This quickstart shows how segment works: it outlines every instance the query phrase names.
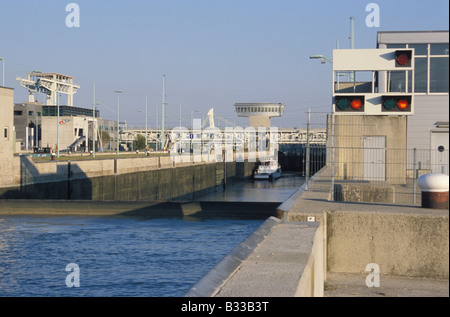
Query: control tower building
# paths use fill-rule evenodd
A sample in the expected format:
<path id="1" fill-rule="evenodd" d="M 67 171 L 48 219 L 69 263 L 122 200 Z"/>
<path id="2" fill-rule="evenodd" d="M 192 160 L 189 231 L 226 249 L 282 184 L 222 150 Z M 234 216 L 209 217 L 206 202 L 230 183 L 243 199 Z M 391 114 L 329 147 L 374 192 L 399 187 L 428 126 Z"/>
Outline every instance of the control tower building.
<path id="1" fill-rule="evenodd" d="M 249 117 L 249 126 L 253 127 L 256 129 L 260 127 L 270 128 L 270 117 L 281 117 L 283 114 L 285 105 L 281 103 L 236 103 L 235 106 L 236 113 L 238 117 Z"/>

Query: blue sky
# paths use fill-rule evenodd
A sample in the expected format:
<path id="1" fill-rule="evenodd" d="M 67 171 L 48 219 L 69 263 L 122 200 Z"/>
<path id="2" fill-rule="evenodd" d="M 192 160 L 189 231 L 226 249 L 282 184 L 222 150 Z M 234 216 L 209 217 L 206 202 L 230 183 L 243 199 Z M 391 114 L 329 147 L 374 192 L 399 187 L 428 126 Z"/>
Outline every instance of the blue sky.
<path id="1" fill-rule="evenodd" d="M 336 1 L 262 0 L 152 0 L 148 1 L 84 0 L 73 1 L 51 0 L 0 0 L 0 56 L 5 58 L 6 85 L 15 88 L 15 102 L 27 101 L 27 91 L 19 86 L 16 77 L 25 77 L 29 71 L 57 72 L 75 77 L 75 82 L 82 86 L 74 98 L 75 106 L 92 108 L 94 81 L 96 85 L 96 100 L 101 103 L 100 110 L 104 119 L 114 119 L 117 100 L 114 90 L 123 90 L 120 105 L 121 120 L 126 120 L 131 124 L 145 124 L 144 118 L 145 98 L 149 98 L 149 124 L 155 126 L 156 107 L 162 107 L 162 76 L 166 75 L 167 126 L 177 126 L 181 105 L 184 126 L 189 126 L 190 110 L 196 110 L 195 117 L 202 117 L 211 107 L 218 114 L 232 121 L 236 118 L 233 105 L 237 102 L 281 102 L 287 104 L 284 118 L 273 120 L 273 124 L 280 127 L 296 127 L 302 124 L 303 113 L 309 108 L 316 112 L 331 111 L 331 64 L 309 59 L 309 55 L 322 54 L 330 58 L 338 40 L 341 48 L 350 48 L 351 15 L 355 17 L 355 48 L 375 48 L 377 31 L 449 30 L 449 4 L 447 0 L 418 1 L 414 0 L 376 1 L 346 0 Z M 80 28 L 68 28 L 65 23 L 68 13 L 64 10 L 69 2 L 76 2 L 80 8 Z M 380 10 L 380 28 L 366 27 L 366 5 L 372 2 L 378 3 Z M 248 120 L 236 119 L 238 123 L 246 124 Z"/>

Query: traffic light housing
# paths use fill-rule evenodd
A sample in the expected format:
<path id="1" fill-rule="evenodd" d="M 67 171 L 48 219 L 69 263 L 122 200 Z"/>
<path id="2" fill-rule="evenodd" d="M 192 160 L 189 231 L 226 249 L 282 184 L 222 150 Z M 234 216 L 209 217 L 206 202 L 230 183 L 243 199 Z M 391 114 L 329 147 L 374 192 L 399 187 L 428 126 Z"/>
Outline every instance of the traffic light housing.
<path id="1" fill-rule="evenodd" d="M 396 96 L 390 95 L 383 95 L 381 101 L 381 106 L 382 112 L 392 112 L 403 113 L 408 114 L 412 112 L 412 99 L 411 95 L 394 95 Z"/>
<path id="2" fill-rule="evenodd" d="M 363 95 L 348 95 L 344 96 L 338 95 L 339 96 L 335 96 L 335 112 L 345 112 L 364 113 L 365 111 L 365 96 Z"/>
<path id="3" fill-rule="evenodd" d="M 398 68 L 407 67 L 411 67 L 412 55 L 412 50 L 396 50 L 395 53 L 395 67 Z"/>

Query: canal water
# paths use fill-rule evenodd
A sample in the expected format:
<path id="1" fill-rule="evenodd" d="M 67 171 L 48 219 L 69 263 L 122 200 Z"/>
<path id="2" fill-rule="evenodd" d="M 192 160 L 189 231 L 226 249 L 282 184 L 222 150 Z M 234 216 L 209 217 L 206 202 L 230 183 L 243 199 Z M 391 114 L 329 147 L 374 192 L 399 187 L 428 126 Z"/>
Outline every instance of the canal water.
<path id="1" fill-rule="evenodd" d="M 197 218 L 193 217 L 173 218 L 158 218 L 123 216 L 45 216 L 5 215 L 0 217 L 0 297 L 22 296 L 31 297 L 116 297 L 181 297 L 202 277 L 236 246 L 250 235 L 263 223 L 264 219 L 254 220 L 226 218 Z M 304 182 L 304 178 L 292 173 L 272 182 L 262 181 L 247 181 L 220 192 L 203 197 L 204 201 L 266 202 L 282 202 L 289 198 Z M 79 287 L 67 287 L 76 284 L 75 273 L 79 279 Z M 73 269 L 65 267 L 74 264 L 79 269 Z"/>
<path id="2" fill-rule="evenodd" d="M 167 218 L 156 219 L 124 217 L 84 217 L 0 216 L 0 296 L 53 297 L 111 297 L 115 296 L 152 297 L 176 297 L 181 296 L 229 252 L 262 224 L 263 220 Z M 68 264 L 77 264 L 78 270 L 70 268 L 65 269 Z M 79 287 L 75 284 L 77 280 L 73 274 L 78 274 Z"/>

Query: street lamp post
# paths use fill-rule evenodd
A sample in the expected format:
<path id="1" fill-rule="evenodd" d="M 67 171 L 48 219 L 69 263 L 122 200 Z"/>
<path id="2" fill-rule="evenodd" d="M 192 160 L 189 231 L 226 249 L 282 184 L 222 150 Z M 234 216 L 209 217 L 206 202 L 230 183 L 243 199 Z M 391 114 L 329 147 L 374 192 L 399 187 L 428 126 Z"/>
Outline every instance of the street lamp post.
<path id="1" fill-rule="evenodd" d="M 146 152 L 148 149 L 148 117 L 148 97 L 146 97 L 145 115 L 145 144 Z M 137 112 L 141 112 L 143 111 L 139 111 Z"/>
<path id="2" fill-rule="evenodd" d="M 2 60 L 2 86 L 5 87 L 5 59 L 1 57 L 0 58 L 1 62 Z"/>
<path id="3" fill-rule="evenodd" d="M 117 109 L 117 130 L 116 134 L 117 140 L 117 147 L 116 152 L 119 157 L 119 112 L 120 98 L 120 94 L 124 92 L 120 90 L 116 90 L 115 93 L 117 93 L 118 98 Z"/>
<path id="4" fill-rule="evenodd" d="M 163 91 L 162 110 L 162 116 L 161 135 L 161 146 L 163 150 L 164 153 L 165 149 L 165 107 L 166 103 L 165 98 L 165 75 L 163 75 Z"/>
<path id="5" fill-rule="evenodd" d="M 60 118 L 59 120 L 60 114 L 59 96 L 59 84 L 56 84 L 57 88 L 56 92 L 57 94 L 56 98 L 57 100 L 57 157 L 59 158 L 60 149 L 59 140 L 59 132 Z"/>
<path id="6" fill-rule="evenodd" d="M 322 55 L 312 55 L 311 54 L 310 59 L 320 59 L 322 60 L 322 64 L 326 63 L 324 62 L 326 61 L 330 61 L 328 62 L 333 63 L 333 61 Z"/>
<path id="7" fill-rule="evenodd" d="M 95 139 L 96 135 L 95 130 L 95 108 L 96 104 L 95 95 L 95 84 L 94 82 L 93 91 L 93 139 L 92 137 L 93 143 L 93 156 L 95 159 Z"/>
<path id="8" fill-rule="evenodd" d="M 333 63 L 333 61 L 323 55 L 312 55 L 311 54 L 310 59 L 321 59 L 321 63 L 324 64 L 325 64 L 327 60 L 328 62 Z M 338 92 L 339 90 L 339 73 L 337 73 L 337 86 L 336 88 Z"/>
<path id="9" fill-rule="evenodd" d="M 146 133 L 145 136 L 146 143 L 145 148 L 147 152 L 148 150 L 148 97 L 146 97 L 146 101 L 145 114 L 146 118 L 145 116 L 146 127 L 145 132 Z"/>

